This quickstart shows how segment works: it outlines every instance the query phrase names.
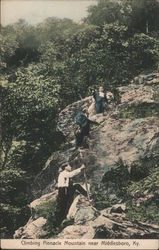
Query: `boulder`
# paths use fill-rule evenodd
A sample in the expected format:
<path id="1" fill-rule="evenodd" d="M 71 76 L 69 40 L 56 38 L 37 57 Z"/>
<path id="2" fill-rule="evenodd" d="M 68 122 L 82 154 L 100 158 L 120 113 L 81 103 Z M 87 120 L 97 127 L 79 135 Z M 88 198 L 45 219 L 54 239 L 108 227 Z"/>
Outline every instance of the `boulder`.
<path id="1" fill-rule="evenodd" d="M 75 117 L 79 110 L 85 113 L 86 114 L 88 114 L 88 109 L 90 106 L 92 102 L 92 97 L 90 96 L 78 101 L 73 103 L 74 104 L 69 105 L 63 110 L 60 112 L 58 122 L 58 127 L 59 131 L 61 131 L 65 136 L 69 137 L 74 136 L 74 131 Z M 67 127 L 66 125 L 67 123 Z"/>
<path id="2" fill-rule="evenodd" d="M 34 220 L 34 221 L 30 219 L 28 222 L 25 227 L 22 227 L 15 231 L 14 238 L 15 239 L 23 238 L 24 239 L 37 239 L 45 237 L 47 233 L 43 228 L 46 223 L 46 219 L 42 217 L 40 217 L 36 220 Z"/>
<path id="3" fill-rule="evenodd" d="M 98 213 L 98 212 L 94 207 L 90 205 L 90 203 L 87 198 L 81 195 L 78 195 L 74 200 L 69 210 L 67 217 L 67 219 L 73 218 L 76 224 L 84 224 L 89 221 L 93 220 L 97 217 Z"/>
<path id="4" fill-rule="evenodd" d="M 141 85 L 137 86 L 136 85 L 133 85 L 129 86 L 119 87 L 118 90 L 120 94 L 121 97 L 120 102 L 121 103 L 119 107 L 123 106 L 124 105 L 133 106 L 131 105 L 136 105 L 136 106 L 143 103 L 143 104 L 146 103 L 150 104 L 153 103 L 159 103 L 159 99 L 155 99 L 154 96 L 159 91 L 154 87 Z"/>
<path id="5" fill-rule="evenodd" d="M 40 197 L 43 195 L 50 193 L 55 190 L 59 171 L 61 165 L 69 161 L 69 158 L 74 154 L 75 150 L 74 148 L 70 147 L 56 152 L 51 155 L 44 165 L 43 169 L 36 176 L 32 185 L 32 195 L 33 195 L 35 199 Z"/>
<path id="6" fill-rule="evenodd" d="M 79 194 L 74 200 L 71 206 L 67 215 L 67 219 L 75 218 L 74 217 L 78 209 L 77 205 L 79 201 Z"/>
<path id="7" fill-rule="evenodd" d="M 43 195 L 39 198 L 34 200 L 34 201 L 30 203 L 29 207 L 31 211 L 31 215 L 32 219 L 36 219 L 37 218 L 36 211 L 36 207 L 46 202 L 47 201 L 51 201 L 56 200 L 58 192 L 57 189 L 56 191 Z"/>
<path id="8" fill-rule="evenodd" d="M 159 139 L 158 126 L 159 128 L 159 118 L 155 117 L 147 117 L 145 118 L 137 119 L 133 120 L 129 119 L 115 119 L 111 118 L 107 119 L 97 131 L 95 135 L 90 142 L 90 148 L 86 152 L 84 158 L 86 164 L 89 169 L 87 172 L 92 181 L 96 183 L 100 183 L 106 173 L 116 166 L 116 164 L 120 159 L 128 167 L 129 173 L 135 165 L 134 163 L 146 158 L 148 163 L 153 158 L 157 158 L 159 155 L 158 149 Z"/>
<path id="9" fill-rule="evenodd" d="M 82 224 L 89 223 L 87 222 L 95 219 L 97 214 L 95 210 L 96 209 L 94 209 L 90 206 L 86 207 L 83 207 L 76 211 L 78 212 L 75 213 L 74 220 L 76 224 Z"/>
<path id="10" fill-rule="evenodd" d="M 56 189 L 56 191 L 43 195 L 39 198 L 34 200 L 35 201 L 31 202 L 29 206 L 31 210 L 37 208 L 35 207 L 47 201 L 51 200 L 55 200 L 57 196 L 58 191 Z"/>
<path id="11" fill-rule="evenodd" d="M 154 73 L 146 74 L 141 74 L 138 76 L 134 78 L 133 82 L 137 84 L 152 84 L 156 83 L 154 84 L 159 84 L 159 73 L 155 72 Z"/>
<path id="12" fill-rule="evenodd" d="M 124 213 L 126 210 L 126 204 L 122 203 L 124 204 L 116 204 L 111 207 L 110 213 Z"/>
<path id="13" fill-rule="evenodd" d="M 75 226 L 77 225 L 72 225 L 67 227 L 56 237 L 59 239 L 93 239 L 95 233 L 95 229 L 94 231 L 93 227 L 85 225 L 81 225 Z"/>
<path id="14" fill-rule="evenodd" d="M 156 239 L 159 235 L 159 226 L 155 225 L 151 225 L 146 223 L 135 222 L 131 222 L 118 214 L 107 214 L 107 212 L 106 211 L 102 211 L 100 215 L 95 219 L 93 219 L 90 221 L 84 221 L 82 225 L 76 224 L 76 222 L 72 225 L 65 228 L 57 237 L 57 238 L 64 239 L 136 239 L 134 238 L 143 239 Z"/>

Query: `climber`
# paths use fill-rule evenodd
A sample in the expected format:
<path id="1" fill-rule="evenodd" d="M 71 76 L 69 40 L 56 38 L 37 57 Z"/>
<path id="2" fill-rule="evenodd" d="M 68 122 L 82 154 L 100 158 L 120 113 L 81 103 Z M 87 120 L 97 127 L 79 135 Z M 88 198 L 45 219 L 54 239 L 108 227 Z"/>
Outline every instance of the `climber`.
<path id="1" fill-rule="evenodd" d="M 75 136 L 75 146 L 76 150 L 77 148 L 82 146 L 84 137 L 87 136 L 88 138 L 90 130 L 90 126 L 91 124 L 98 125 L 99 125 L 99 123 L 95 121 L 93 121 L 89 119 L 88 118 L 83 112 L 79 111 L 76 116 L 75 119 L 76 125 L 75 123 L 75 128 L 74 132 Z"/>
<path id="2" fill-rule="evenodd" d="M 102 86 L 100 86 L 98 91 L 94 91 L 93 95 L 94 101 L 95 99 L 95 104 L 96 114 L 103 113 L 104 113 L 105 106 L 106 100 L 107 102 L 106 94 L 105 94 Z"/>
<path id="3" fill-rule="evenodd" d="M 84 137 L 89 135 L 90 127 L 90 123 L 93 121 L 90 121 L 84 113 L 79 111 L 76 116 L 75 119 L 76 124 L 75 129 L 75 133 L 74 131 L 75 137 L 75 147 L 77 148 L 82 145 L 82 144 Z"/>
<path id="4" fill-rule="evenodd" d="M 60 172 L 58 179 L 58 188 L 57 207 L 57 212 L 56 217 L 59 225 L 60 223 L 66 218 L 68 211 L 74 199 L 75 192 L 77 191 L 86 197 L 87 197 L 87 191 L 79 184 L 73 184 L 73 181 L 72 183 L 71 178 L 79 174 L 84 168 L 85 170 L 85 166 L 83 163 L 81 167 L 77 169 L 72 171 L 71 165 L 67 163 L 62 166 L 63 171 Z"/>

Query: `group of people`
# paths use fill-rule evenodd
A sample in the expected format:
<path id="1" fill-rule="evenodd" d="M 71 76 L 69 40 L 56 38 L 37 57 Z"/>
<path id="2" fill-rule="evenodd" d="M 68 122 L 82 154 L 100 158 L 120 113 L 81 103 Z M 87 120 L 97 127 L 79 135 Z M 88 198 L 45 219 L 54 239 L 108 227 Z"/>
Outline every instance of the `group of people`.
<path id="1" fill-rule="evenodd" d="M 58 224 L 62 224 L 61 223 L 66 217 L 70 207 L 74 199 L 75 192 L 78 191 L 78 192 L 88 198 L 88 194 L 86 190 L 79 184 L 73 184 L 71 178 L 81 173 L 85 169 L 85 165 L 84 164 L 79 168 L 75 170 L 72 170 L 71 164 L 67 163 L 62 166 L 62 170 L 59 175 L 58 180 L 58 189 L 57 208 L 57 212 L 56 216 L 57 218 Z M 83 142 L 84 137 L 89 135 L 91 120 L 89 120 L 87 116 L 82 112 L 78 112 L 75 118 L 76 126 L 77 126 L 75 132 L 75 147 L 77 148 L 81 146 Z M 93 96 L 95 103 L 95 108 L 96 114 L 103 113 L 105 108 L 106 99 L 106 95 L 103 90 L 103 87 L 99 87 L 99 91 L 94 91 Z"/>
<path id="2" fill-rule="evenodd" d="M 95 123 L 94 122 L 90 120 L 87 116 L 87 115 L 80 111 L 79 111 L 76 116 L 75 119 L 76 126 L 75 129 L 75 147 L 77 148 L 81 146 L 82 146 L 84 137 L 87 136 L 89 136 L 90 126 L 91 123 Z M 102 86 L 100 86 L 98 91 L 94 91 L 93 94 L 94 103 L 92 104 L 95 106 L 95 110 L 96 114 L 104 113 L 106 101 L 107 101 L 106 96 L 106 94 L 105 94 Z"/>

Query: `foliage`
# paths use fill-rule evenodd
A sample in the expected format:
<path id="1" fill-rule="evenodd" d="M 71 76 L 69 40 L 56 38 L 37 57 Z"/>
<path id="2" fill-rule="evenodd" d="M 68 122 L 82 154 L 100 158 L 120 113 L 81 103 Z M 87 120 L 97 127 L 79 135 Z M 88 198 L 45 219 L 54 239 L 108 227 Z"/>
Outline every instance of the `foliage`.
<path id="1" fill-rule="evenodd" d="M 123 1 L 123 7 L 124 9 L 128 7 L 131 11 L 130 10 L 129 15 L 126 15 L 126 19 L 125 19 L 131 32 L 135 33 L 146 33 L 146 34 L 158 31 L 159 25 L 159 15 L 158 17 L 159 9 L 159 5 L 158 1 L 154 0 L 148 1 L 150 0 L 139 0 L 141 1 L 136 0 L 130 1 L 132 0 L 127 0 Z"/>
<path id="2" fill-rule="evenodd" d="M 158 17 L 159 9 L 159 5 L 158 1 L 154 0 L 148 1 L 150 0 L 139 0 L 141 1 L 135 0 L 122 0 L 118 1 L 110 0 L 104 1 L 106 0 L 99 0 L 98 5 L 91 6 L 89 9 L 89 14 L 86 20 L 89 23 L 101 26 L 101 25 L 106 24 L 113 23 L 117 21 L 121 24 L 127 25 L 129 32 L 134 33 L 150 33 L 158 31 L 159 27 L 159 15 Z"/>
<path id="3" fill-rule="evenodd" d="M 158 185 L 159 177 L 158 179 L 159 174 L 159 170 L 158 168 L 154 168 L 153 170 L 152 168 L 151 174 L 137 183 L 133 182 L 129 185 L 128 190 L 130 198 L 127 202 L 127 210 L 126 217 L 130 219 L 136 220 L 140 220 L 144 222 L 156 224 L 159 224 L 158 208 L 159 204 L 159 200 L 157 195 L 158 189 Z M 139 197 L 143 197 L 140 199 L 142 200 L 140 204 L 138 205 L 137 205 L 139 201 Z"/>
<path id="4" fill-rule="evenodd" d="M 139 73 L 143 71 L 150 70 L 152 70 L 157 67 L 157 65 L 159 54 L 159 40 L 156 38 L 150 36 L 143 33 L 139 33 L 141 34 L 135 34 L 130 40 L 130 49 L 131 59 L 133 63 L 132 65 L 131 63 L 131 68 L 132 72 Z"/>
<path id="5" fill-rule="evenodd" d="M 158 213 L 159 199 L 155 199 L 154 201 L 147 201 L 142 204 L 138 207 L 137 208 L 136 204 L 131 203 L 129 204 L 128 202 L 128 211 L 126 217 L 127 218 L 131 220 L 136 220 L 159 225 L 159 217 Z"/>
<path id="6" fill-rule="evenodd" d="M 74 33 L 78 33 L 78 30 L 84 25 L 80 25 L 76 23 L 74 23 L 71 19 L 63 18 L 65 19 L 60 19 L 52 17 L 50 17 L 45 20 L 42 23 L 38 24 L 36 33 L 38 40 L 39 40 L 43 43 L 44 42 L 46 43 L 47 41 L 52 42 L 62 42 L 63 40 L 71 38 Z"/>
<path id="7" fill-rule="evenodd" d="M 102 184 L 97 185 L 93 184 L 91 188 L 91 191 L 94 202 L 95 207 L 100 210 L 107 208 L 114 204 L 114 198 L 116 204 L 119 200 L 126 203 L 127 210 L 126 211 L 126 217 L 130 220 L 137 220 L 149 223 L 159 224 L 159 219 L 157 211 L 159 203 L 158 196 L 158 185 L 159 177 L 158 159 L 147 159 L 145 158 L 133 164 L 138 168 L 138 172 L 142 172 L 142 176 L 138 173 L 135 180 L 131 173 L 126 175 L 126 166 L 120 159 L 117 163 L 117 167 L 107 173 L 106 174 Z M 111 197 L 113 194 L 113 200 Z"/>
<path id="8" fill-rule="evenodd" d="M 128 191 L 132 197 L 135 197 L 137 192 L 138 197 L 140 197 L 140 195 L 143 195 L 145 191 L 148 193 L 152 192 L 153 191 L 157 191 L 158 187 L 159 171 L 158 166 L 156 163 L 156 168 L 152 169 L 150 175 L 149 175 L 141 180 L 140 182 L 132 182 L 130 186 L 129 185 L 129 189 Z"/>
<path id="9" fill-rule="evenodd" d="M 108 195 L 107 188 L 106 189 L 105 185 L 91 185 L 91 191 L 92 197 L 94 204 L 93 204 L 95 208 L 99 209 L 97 210 L 101 210 L 103 209 L 111 206 L 111 202 L 109 198 L 109 193 Z"/>
<path id="10" fill-rule="evenodd" d="M 91 191 L 94 204 L 95 207 L 100 210 L 109 207 L 114 204 L 121 200 L 123 200 L 121 201 L 127 200 L 127 187 L 130 182 L 130 177 L 127 168 L 127 166 L 120 160 L 116 163 L 116 167 L 107 172 L 103 178 L 102 183 L 98 184 L 93 183 L 91 186 Z"/>
<path id="11" fill-rule="evenodd" d="M 90 6 L 88 10 L 89 14 L 87 18 L 86 19 L 87 22 L 93 24 L 101 26 L 101 25 L 106 24 L 113 23 L 117 21 L 121 21 L 122 15 L 123 13 L 121 4 L 117 1 L 110 0 L 104 1 L 106 0 L 100 0 L 99 2 L 98 0 L 98 5 L 96 5 Z M 130 11 L 129 9 L 129 11 L 128 14 Z"/>
<path id="12" fill-rule="evenodd" d="M 1 203 L 0 211 L 0 215 L 1 219 L 0 222 L 1 226 L 0 231 L 2 239 L 3 238 L 12 238 L 13 235 L 16 229 L 17 230 L 20 226 L 24 226 L 27 222 L 30 216 L 30 209 L 26 205 L 24 206 L 21 205 L 20 207 L 16 206 L 14 206 L 4 203 L 6 204 Z"/>
<path id="13" fill-rule="evenodd" d="M 130 176 L 133 181 L 139 181 L 146 177 L 148 177 L 151 173 L 153 171 L 158 167 L 158 163 L 159 157 L 157 156 L 151 156 L 149 157 L 144 157 L 144 158 L 134 162 L 132 165 L 130 173 Z"/>
<path id="14" fill-rule="evenodd" d="M 6 170 L 1 171 L 0 175 L 1 179 L 1 186 L 0 190 L 1 196 L 0 200 L 1 204 L 0 214 L 1 220 L 1 224 L 2 236 L 4 233 L 4 238 L 6 234 L 8 237 L 12 237 L 12 235 L 18 227 L 25 224 L 30 215 L 30 211 L 27 205 L 28 202 L 26 176 L 25 178 L 26 173 L 23 171 L 17 168 L 11 168 L 11 166 L 10 167 L 4 169 Z"/>
<path id="15" fill-rule="evenodd" d="M 16 35 L 11 35 L 9 34 L 5 36 L 0 35 L 1 51 L 1 59 L 0 64 L 1 62 L 0 66 L 2 67 L 2 69 L 7 67 L 7 59 L 14 55 L 16 50 L 18 46 L 15 36 Z"/>

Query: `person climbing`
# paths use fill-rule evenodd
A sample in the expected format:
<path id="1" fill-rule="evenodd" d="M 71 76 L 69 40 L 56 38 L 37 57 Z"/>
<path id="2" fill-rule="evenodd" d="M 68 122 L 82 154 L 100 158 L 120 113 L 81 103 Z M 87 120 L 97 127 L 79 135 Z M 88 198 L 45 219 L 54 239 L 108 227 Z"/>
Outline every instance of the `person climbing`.
<path id="1" fill-rule="evenodd" d="M 83 142 L 84 137 L 89 135 L 90 127 L 91 122 L 83 112 L 79 111 L 76 116 L 75 119 L 76 124 L 75 129 L 75 133 L 74 131 L 75 137 L 75 147 L 77 148 L 81 146 Z"/>
<path id="2" fill-rule="evenodd" d="M 105 106 L 106 100 L 107 102 L 106 94 L 105 94 L 102 86 L 100 86 L 98 91 L 94 91 L 93 95 L 94 101 L 95 99 L 95 104 L 96 114 L 103 113 L 104 113 Z"/>
<path id="3" fill-rule="evenodd" d="M 90 129 L 90 125 L 92 124 L 97 125 L 99 125 L 99 123 L 95 121 L 90 120 L 83 112 L 79 111 L 76 116 L 75 119 L 75 128 L 74 132 L 75 136 L 75 148 L 77 149 L 79 147 L 83 146 L 83 140 L 85 136 L 89 136 Z"/>
<path id="4" fill-rule="evenodd" d="M 73 177 L 81 173 L 81 171 L 85 169 L 85 165 L 83 164 L 82 163 L 81 167 L 75 170 L 72 170 L 72 168 L 69 163 L 62 165 L 62 167 L 63 171 L 61 171 L 58 177 L 58 188 L 57 207 L 57 212 L 56 216 L 58 224 L 59 225 L 66 217 L 70 207 L 74 199 L 75 192 L 78 191 L 78 192 L 86 197 L 87 197 L 87 191 L 79 184 L 74 184 L 71 179 Z"/>

